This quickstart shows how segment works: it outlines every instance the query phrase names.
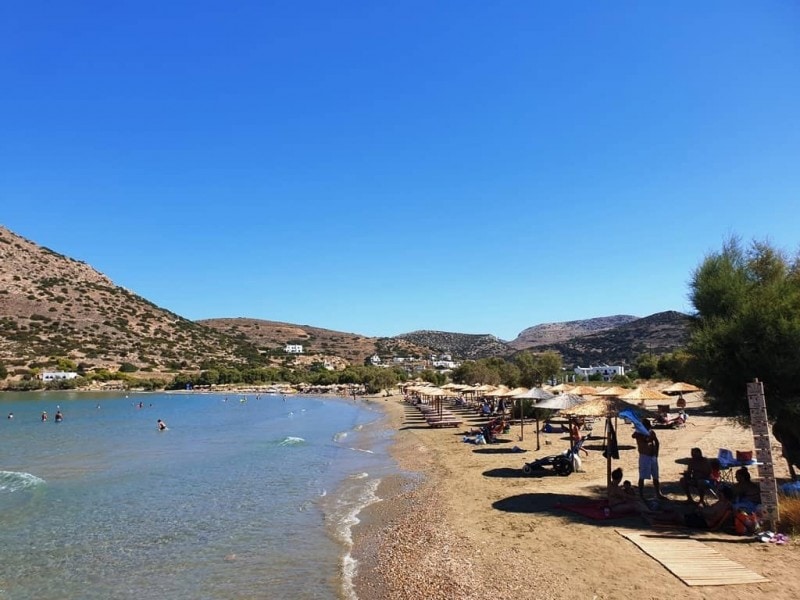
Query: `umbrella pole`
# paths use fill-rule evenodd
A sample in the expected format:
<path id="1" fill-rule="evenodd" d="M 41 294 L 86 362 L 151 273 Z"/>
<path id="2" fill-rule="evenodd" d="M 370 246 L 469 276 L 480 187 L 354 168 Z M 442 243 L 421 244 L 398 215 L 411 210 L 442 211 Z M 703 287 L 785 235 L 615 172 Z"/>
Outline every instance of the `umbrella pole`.
<path id="1" fill-rule="evenodd" d="M 607 490 L 610 486 L 611 480 L 611 468 L 612 464 L 611 451 L 610 451 L 612 442 L 610 422 L 610 417 L 607 417 L 606 430 L 606 444 L 607 466 Z"/>
<path id="2" fill-rule="evenodd" d="M 519 401 L 519 405 L 520 427 L 520 441 L 524 441 L 524 429 L 523 406 L 523 401 L 520 397 Z"/>
<path id="3" fill-rule="evenodd" d="M 539 450 L 540 448 L 540 429 L 538 415 L 535 417 L 536 429 L 536 449 Z"/>

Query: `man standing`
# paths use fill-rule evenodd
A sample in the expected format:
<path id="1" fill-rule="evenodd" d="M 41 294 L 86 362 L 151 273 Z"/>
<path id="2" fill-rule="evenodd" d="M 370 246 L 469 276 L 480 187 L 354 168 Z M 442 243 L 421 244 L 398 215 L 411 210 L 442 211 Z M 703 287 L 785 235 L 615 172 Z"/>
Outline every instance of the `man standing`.
<path id="1" fill-rule="evenodd" d="M 647 435 L 636 430 L 632 437 L 636 440 L 639 457 L 639 478 L 638 485 L 640 497 L 644 500 L 644 480 L 652 478 L 655 491 L 658 499 L 667 499 L 660 491 L 659 471 L 658 462 L 659 442 L 651 423 L 649 419 L 643 419 L 642 423 L 647 431 Z"/>

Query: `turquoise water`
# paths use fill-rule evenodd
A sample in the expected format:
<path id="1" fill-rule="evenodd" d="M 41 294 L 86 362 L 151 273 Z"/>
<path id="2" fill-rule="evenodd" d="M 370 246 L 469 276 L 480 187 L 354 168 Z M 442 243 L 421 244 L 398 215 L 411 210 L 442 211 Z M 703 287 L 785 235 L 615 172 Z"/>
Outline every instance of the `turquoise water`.
<path id="1" fill-rule="evenodd" d="M 395 470 L 385 451 L 389 435 L 375 424 L 381 416 L 369 403 L 301 396 L 277 396 L 189 394 L 82 394 L 53 392 L 44 394 L 0 394 L 0 599 L 114 599 L 353 598 L 351 583 L 354 565 L 349 557 L 350 531 L 361 508 L 373 500 L 379 478 Z M 57 406 L 65 414 L 63 423 L 53 422 Z M 159 433 L 156 420 L 163 419 L 170 429 Z M 39 419 L 44 409 L 50 414 L 47 423 Z"/>

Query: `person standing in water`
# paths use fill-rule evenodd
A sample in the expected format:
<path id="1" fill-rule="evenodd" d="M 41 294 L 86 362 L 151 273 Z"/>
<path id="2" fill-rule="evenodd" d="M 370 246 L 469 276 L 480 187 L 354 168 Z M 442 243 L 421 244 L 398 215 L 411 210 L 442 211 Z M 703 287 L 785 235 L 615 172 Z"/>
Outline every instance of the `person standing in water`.
<path id="1" fill-rule="evenodd" d="M 55 415 L 55 422 L 58 423 L 62 421 L 63 421 L 63 415 L 60 410 L 57 410 L 57 411 Z"/>
<path id="2" fill-rule="evenodd" d="M 157 422 L 157 426 L 159 431 L 163 431 L 167 429 L 167 427 L 164 421 L 160 419 L 158 419 Z"/>

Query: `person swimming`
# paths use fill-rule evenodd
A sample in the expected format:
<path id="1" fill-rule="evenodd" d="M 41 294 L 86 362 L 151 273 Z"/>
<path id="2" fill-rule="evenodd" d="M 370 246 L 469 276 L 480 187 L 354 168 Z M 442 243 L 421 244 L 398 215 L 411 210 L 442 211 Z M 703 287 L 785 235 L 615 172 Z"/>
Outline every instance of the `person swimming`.
<path id="1" fill-rule="evenodd" d="M 46 411 L 43 411 L 41 415 L 41 421 L 44 422 L 48 420 L 48 416 Z"/>
<path id="2" fill-rule="evenodd" d="M 62 422 L 63 420 L 63 415 L 60 410 L 58 410 L 55 415 L 55 422 Z"/>

